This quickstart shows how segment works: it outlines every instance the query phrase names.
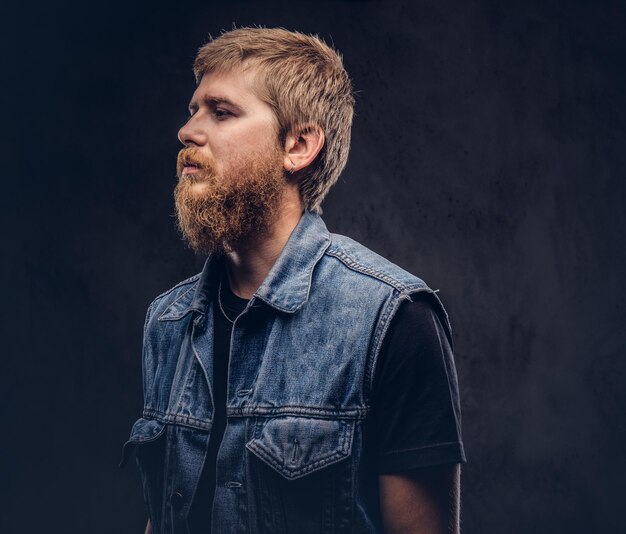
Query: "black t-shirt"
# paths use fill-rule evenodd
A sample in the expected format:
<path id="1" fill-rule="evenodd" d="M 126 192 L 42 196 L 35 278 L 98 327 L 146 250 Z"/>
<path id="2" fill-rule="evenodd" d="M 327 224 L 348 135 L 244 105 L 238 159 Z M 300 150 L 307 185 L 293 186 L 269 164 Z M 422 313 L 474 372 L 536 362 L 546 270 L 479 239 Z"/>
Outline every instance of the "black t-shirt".
<path id="1" fill-rule="evenodd" d="M 424 293 L 402 302 L 383 341 L 375 373 L 367 435 L 377 442 L 368 444 L 375 450 L 376 467 L 379 474 L 407 472 L 412 469 L 440 464 L 466 462 L 461 437 L 459 399 L 455 367 L 451 347 L 430 295 Z M 189 526 L 193 534 L 206 531 L 210 518 L 215 486 L 215 462 L 226 424 L 225 410 L 228 363 L 232 325 L 217 304 L 214 308 L 214 378 L 213 391 L 216 407 L 209 445 L 203 471 L 189 518 Z M 233 294 L 224 273 L 221 285 L 221 303 L 224 311 L 232 321 L 242 312 L 248 301 Z"/>

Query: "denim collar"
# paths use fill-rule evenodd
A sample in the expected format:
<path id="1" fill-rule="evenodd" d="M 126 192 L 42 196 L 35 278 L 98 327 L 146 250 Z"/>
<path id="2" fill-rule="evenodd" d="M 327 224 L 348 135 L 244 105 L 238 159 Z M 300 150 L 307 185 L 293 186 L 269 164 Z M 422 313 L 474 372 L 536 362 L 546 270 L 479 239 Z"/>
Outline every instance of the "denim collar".
<path id="1" fill-rule="evenodd" d="M 304 211 L 298 223 L 290 235 L 286 244 L 266 277 L 251 299 L 250 306 L 256 305 L 259 300 L 278 310 L 288 313 L 296 312 L 308 299 L 314 267 L 321 258 L 330 244 L 330 234 L 324 222 L 318 214 L 308 211 Z M 214 296 L 214 290 L 223 265 L 224 257 L 209 254 L 194 291 L 187 291 L 172 303 L 168 307 L 161 316 L 160 320 L 176 320 L 193 311 L 205 314 L 209 303 Z"/>

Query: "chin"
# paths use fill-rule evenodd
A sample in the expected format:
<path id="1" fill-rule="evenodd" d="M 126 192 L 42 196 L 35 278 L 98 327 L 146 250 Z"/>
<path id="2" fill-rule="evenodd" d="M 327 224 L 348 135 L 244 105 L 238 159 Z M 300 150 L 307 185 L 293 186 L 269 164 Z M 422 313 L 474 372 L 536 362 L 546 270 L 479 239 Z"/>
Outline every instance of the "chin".
<path id="1" fill-rule="evenodd" d="M 209 184 L 207 182 L 203 181 L 198 181 L 200 182 L 195 182 L 190 185 L 189 190 L 191 193 L 199 195 L 204 193 L 204 192 L 207 188 Z"/>

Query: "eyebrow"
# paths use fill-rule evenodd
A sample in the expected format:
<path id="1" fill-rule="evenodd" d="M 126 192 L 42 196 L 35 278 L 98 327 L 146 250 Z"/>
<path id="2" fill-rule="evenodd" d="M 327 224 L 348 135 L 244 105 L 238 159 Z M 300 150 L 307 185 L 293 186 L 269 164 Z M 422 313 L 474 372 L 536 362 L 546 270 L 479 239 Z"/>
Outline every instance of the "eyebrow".
<path id="1" fill-rule="evenodd" d="M 233 103 L 232 101 L 225 97 L 219 96 L 215 96 L 203 95 L 200 100 L 203 103 L 209 107 L 214 107 L 221 104 L 225 104 L 230 107 L 235 111 L 242 111 L 241 107 Z M 198 110 L 198 104 L 192 101 L 189 105 L 188 108 L 191 113 Z"/>

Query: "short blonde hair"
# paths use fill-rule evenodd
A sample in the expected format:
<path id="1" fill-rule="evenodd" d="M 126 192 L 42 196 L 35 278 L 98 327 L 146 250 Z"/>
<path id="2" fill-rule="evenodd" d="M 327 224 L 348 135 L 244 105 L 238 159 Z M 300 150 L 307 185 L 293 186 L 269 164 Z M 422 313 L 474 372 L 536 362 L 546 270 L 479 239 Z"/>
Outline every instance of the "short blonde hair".
<path id="1" fill-rule="evenodd" d="M 298 134 L 313 124 L 321 127 L 325 135 L 325 144 L 314 162 L 299 173 L 299 190 L 305 209 L 321 214 L 322 201 L 345 167 L 349 151 L 354 104 L 352 85 L 339 54 L 318 37 L 279 28 L 257 28 L 243 27 L 223 33 L 200 48 L 194 62 L 193 69 L 197 84 L 206 73 L 230 71 L 249 65 L 257 69 L 259 77 L 257 91 L 259 97 L 272 107 L 278 122 L 279 141 L 283 143 L 289 133 Z"/>

